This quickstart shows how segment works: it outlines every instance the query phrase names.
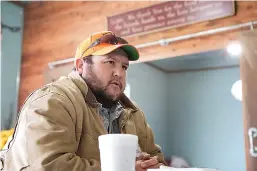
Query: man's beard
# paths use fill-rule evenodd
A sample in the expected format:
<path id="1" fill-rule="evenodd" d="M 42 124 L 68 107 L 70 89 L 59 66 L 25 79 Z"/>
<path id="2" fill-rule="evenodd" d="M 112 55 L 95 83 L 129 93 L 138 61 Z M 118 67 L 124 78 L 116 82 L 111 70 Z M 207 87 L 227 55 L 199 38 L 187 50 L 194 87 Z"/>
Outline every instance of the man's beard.
<path id="1" fill-rule="evenodd" d="M 115 99 L 113 98 L 116 98 L 112 96 L 107 93 L 107 89 L 108 83 L 107 86 L 104 86 L 104 84 L 96 75 L 92 70 L 91 66 L 90 65 L 87 69 L 87 72 L 85 76 L 82 76 L 82 77 L 85 81 L 90 89 L 93 93 L 99 103 L 101 103 L 104 107 L 109 108 L 119 101 L 120 97 L 122 93 Z"/>

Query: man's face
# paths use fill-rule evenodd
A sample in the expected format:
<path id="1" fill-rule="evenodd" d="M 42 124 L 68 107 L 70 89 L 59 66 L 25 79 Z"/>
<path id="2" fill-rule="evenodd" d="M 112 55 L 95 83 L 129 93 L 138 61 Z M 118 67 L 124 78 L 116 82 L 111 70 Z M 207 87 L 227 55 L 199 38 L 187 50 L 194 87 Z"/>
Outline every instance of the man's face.
<path id="1" fill-rule="evenodd" d="M 92 59 L 92 64 L 88 64 L 84 62 L 83 66 L 83 70 L 82 77 L 85 79 L 87 83 L 94 92 L 95 93 L 105 98 L 114 102 L 118 100 L 120 96 L 124 91 L 126 84 L 126 69 L 127 71 L 129 65 L 129 61 L 127 55 L 124 51 L 120 50 L 117 50 L 103 56 L 93 56 Z"/>

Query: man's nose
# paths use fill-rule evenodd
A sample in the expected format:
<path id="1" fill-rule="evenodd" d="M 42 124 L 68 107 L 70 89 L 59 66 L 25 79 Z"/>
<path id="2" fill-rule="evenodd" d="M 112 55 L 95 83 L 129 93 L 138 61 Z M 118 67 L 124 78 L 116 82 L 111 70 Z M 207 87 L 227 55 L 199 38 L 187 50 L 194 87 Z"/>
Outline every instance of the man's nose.
<path id="1" fill-rule="evenodd" d="M 122 66 L 120 67 L 115 67 L 113 73 L 114 76 L 119 77 L 124 77 L 125 75 L 125 71 Z"/>

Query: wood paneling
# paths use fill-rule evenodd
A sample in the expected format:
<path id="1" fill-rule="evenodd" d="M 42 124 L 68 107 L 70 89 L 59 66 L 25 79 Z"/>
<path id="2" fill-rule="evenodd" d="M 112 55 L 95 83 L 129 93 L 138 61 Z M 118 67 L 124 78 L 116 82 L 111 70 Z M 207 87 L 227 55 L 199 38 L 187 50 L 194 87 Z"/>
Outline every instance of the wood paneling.
<path id="1" fill-rule="evenodd" d="M 123 2 L 106 2 L 78 1 L 74 2 L 32 2 L 25 7 L 25 25 L 23 47 L 23 58 L 21 70 L 20 101 L 20 105 L 31 91 L 43 85 L 43 73 L 47 68 L 48 62 L 54 61 L 67 58 L 74 56 L 77 45 L 91 33 L 98 31 L 106 30 L 106 17 L 124 12 L 149 6 L 161 2 L 147 1 Z M 245 2 L 241 1 L 236 3 L 237 12 L 235 16 L 209 21 L 199 23 L 191 25 L 154 33 L 138 36 L 129 37 L 128 41 L 133 44 L 136 45 L 165 38 L 169 38 L 202 31 L 242 23 L 250 21 L 257 20 L 257 2 Z M 229 41 L 237 38 L 238 32 L 234 32 L 224 33 L 206 37 L 196 38 L 170 44 L 167 46 L 158 46 L 140 49 L 141 61 L 146 61 L 164 58 L 210 50 L 224 48 Z"/>
<path id="2" fill-rule="evenodd" d="M 256 171 L 257 169 L 257 157 L 251 156 L 250 151 L 250 144 L 248 132 L 249 128 L 253 128 L 257 129 L 257 114 L 256 116 L 257 108 L 256 102 L 257 100 L 257 45 L 257 31 L 255 30 L 256 31 L 251 31 L 243 33 L 240 39 L 242 43 L 244 49 L 244 53 L 241 59 L 240 66 L 241 64 L 241 74 L 243 93 L 243 100 L 244 122 L 245 144 L 247 171 Z M 257 148 L 257 138 L 253 135 L 252 134 L 253 139 L 253 143 L 254 147 L 252 148 Z M 256 154 L 256 150 L 253 150 L 255 153 Z"/>

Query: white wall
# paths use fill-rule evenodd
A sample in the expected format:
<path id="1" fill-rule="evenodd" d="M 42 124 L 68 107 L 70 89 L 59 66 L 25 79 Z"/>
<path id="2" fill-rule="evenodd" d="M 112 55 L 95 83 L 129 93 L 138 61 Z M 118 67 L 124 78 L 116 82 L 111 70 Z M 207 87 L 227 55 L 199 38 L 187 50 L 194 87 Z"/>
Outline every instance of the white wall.
<path id="1" fill-rule="evenodd" d="M 167 92 L 168 80 L 168 75 L 145 64 L 132 64 L 128 70 L 127 81 L 130 85 L 131 92 L 131 99 L 135 101 L 141 108 L 144 112 L 146 116 L 148 122 L 154 132 L 156 143 L 161 146 L 164 153 L 167 153 L 167 144 L 168 140 L 167 137 L 168 133 L 167 130 L 168 126 L 167 126 L 168 100 Z"/>
<path id="2" fill-rule="evenodd" d="M 241 102 L 235 100 L 230 91 L 233 83 L 239 79 L 240 73 L 238 68 L 192 72 L 176 73 L 166 74 L 145 64 L 132 64 L 128 72 L 128 81 L 131 85 L 131 96 L 132 100 L 136 101 L 145 113 L 149 124 L 153 129 L 157 143 L 161 145 L 166 157 L 173 155 L 183 156 L 193 167 L 208 167 L 221 169 L 223 171 L 246 171 L 244 142 L 242 106 Z"/>
<path id="3" fill-rule="evenodd" d="M 169 122 L 168 127 L 168 150 L 170 154 L 185 157 L 194 167 L 208 167 L 217 168 L 223 171 L 246 171 L 243 129 L 243 123 L 242 106 L 241 102 L 235 100 L 230 91 L 234 82 L 238 80 L 240 75 L 239 68 L 233 68 L 229 69 L 215 70 L 169 74 L 169 80 L 168 84 L 169 94 L 169 113 L 168 118 Z"/>

